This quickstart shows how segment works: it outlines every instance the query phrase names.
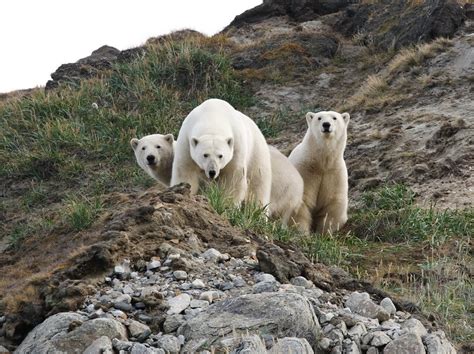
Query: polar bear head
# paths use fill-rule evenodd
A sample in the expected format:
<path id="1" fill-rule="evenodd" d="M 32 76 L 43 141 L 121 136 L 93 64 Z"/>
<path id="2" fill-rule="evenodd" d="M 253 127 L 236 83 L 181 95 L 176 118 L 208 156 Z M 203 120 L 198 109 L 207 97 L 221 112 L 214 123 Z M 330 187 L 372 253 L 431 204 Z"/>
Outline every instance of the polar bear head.
<path id="1" fill-rule="evenodd" d="M 137 162 L 141 168 L 147 172 L 152 177 L 156 178 L 157 173 L 164 169 L 169 169 L 172 164 L 174 154 L 173 149 L 174 138 L 172 134 L 163 135 L 159 134 L 151 134 L 140 139 L 132 138 L 130 143 L 134 151 Z"/>
<path id="2" fill-rule="evenodd" d="M 223 138 L 223 137 L 212 135 L 203 135 L 205 136 L 191 138 L 190 145 L 191 158 L 196 162 L 200 169 L 204 171 L 206 175 L 209 179 L 214 179 L 218 177 L 221 169 L 222 169 L 233 159 L 233 145 L 234 141 L 232 137 Z"/>
<path id="3" fill-rule="evenodd" d="M 332 111 L 322 111 L 317 113 L 309 112 L 306 115 L 306 119 L 310 130 L 317 140 L 317 141 L 321 141 L 321 138 L 326 139 L 333 139 L 337 141 L 347 136 L 347 128 L 350 118 L 349 113 L 340 113 Z"/>

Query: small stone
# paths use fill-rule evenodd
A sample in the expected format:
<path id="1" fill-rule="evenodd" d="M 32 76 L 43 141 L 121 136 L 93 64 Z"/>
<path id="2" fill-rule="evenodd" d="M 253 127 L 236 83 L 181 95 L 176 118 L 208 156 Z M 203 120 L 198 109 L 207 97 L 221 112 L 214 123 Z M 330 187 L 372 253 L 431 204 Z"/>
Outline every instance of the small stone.
<path id="1" fill-rule="evenodd" d="M 268 352 L 268 354 L 279 354 L 283 353 L 302 354 L 313 354 L 314 352 L 307 340 L 304 338 L 284 337 L 286 338 L 279 339 L 274 345 Z"/>
<path id="2" fill-rule="evenodd" d="M 234 288 L 234 283 L 232 282 L 226 282 L 219 284 L 218 289 L 224 291 L 226 291 Z"/>
<path id="3" fill-rule="evenodd" d="M 157 258 L 153 257 L 150 262 L 147 263 L 146 268 L 148 270 L 152 271 L 156 269 L 161 267 L 161 262 L 159 258 Z"/>
<path id="4" fill-rule="evenodd" d="M 263 282 L 276 282 L 276 280 L 274 276 L 270 274 L 266 273 L 259 273 L 254 276 L 256 283 Z"/>
<path id="5" fill-rule="evenodd" d="M 427 330 L 424 326 L 419 320 L 415 318 L 413 318 L 406 320 L 401 326 L 402 332 L 405 333 L 414 333 L 421 337 L 422 337 L 428 334 Z"/>
<path id="6" fill-rule="evenodd" d="M 184 316 L 179 314 L 175 314 L 167 317 L 163 325 L 163 329 L 165 333 L 169 333 L 173 332 L 179 328 L 184 322 Z"/>
<path id="7" fill-rule="evenodd" d="M 445 354 L 456 354 L 456 350 L 448 340 L 447 340 L 444 332 L 440 330 L 427 335 L 422 338 L 423 341 L 426 346 L 427 352 L 429 354 L 436 354 L 440 353 Z"/>
<path id="8" fill-rule="evenodd" d="M 141 322 L 150 323 L 152 322 L 153 318 L 150 316 L 146 314 L 142 313 L 140 313 L 139 315 L 138 313 L 138 318 Z"/>
<path id="9" fill-rule="evenodd" d="M 151 332 L 150 328 L 146 325 L 134 320 L 129 320 L 128 324 L 128 328 L 131 336 L 135 338 L 140 342 L 145 340 L 151 333 Z"/>
<path id="10" fill-rule="evenodd" d="M 120 340 L 116 338 L 113 338 L 112 341 L 113 348 L 114 348 L 118 351 L 125 350 L 123 351 L 128 351 L 133 346 L 133 342 L 125 341 Z"/>
<path id="11" fill-rule="evenodd" d="M 181 345 L 178 339 L 178 338 L 175 337 L 171 335 L 164 335 L 159 338 L 158 337 L 157 343 L 158 347 L 164 350 L 165 352 L 170 353 L 177 353 L 180 351 Z"/>
<path id="12" fill-rule="evenodd" d="M 214 262 L 218 262 L 223 259 L 223 255 L 217 250 L 213 248 L 210 248 L 202 254 L 202 256 L 205 260 Z"/>
<path id="13" fill-rule="evenodd" d="M 380 321 L 385 321 L 390 318 L 390 314 L 383 308 L 379 305 L 375 304 L 370 298 L 369 294 L 365 292 L 364 293 L 360 293 L 356 291 L 351 294 L 347 300 L 345 304 L 348 307 L 354 312 L 360 315 L 371 318 L 376 318 Z"/>
<path id="14" fill-rule="evenodd" d="M 124 319 L 124 320 L 128 318 L 128 317 L 123 311 L 116 309 L 115 310 L 111 310 L 110 312 L 113 316 L 117 318 Z"/>
<path id="15" fill-rule="evenodd" d="M 360 354 L 361 352 L 358 345 L 353 341 L 352 341 L 349 339 L 345 339 L 343 342 L 343 353 L 352 354 Z"/>
<path id="16" fill-rule="evenodd" d="M 322 337 L 319 342 L 319 346 L 322 350 L 327 351 L 331 346 L 332 342 L 329 338 L 325 337 Z"/>
<path id="17" fill-rule="evenodd" d="M 170 254 L 167 256 L 167 260 L 171 261 L 176 260 L 181 258 L 181 255 L 178 253 L 172 253 L 174 254 Z"/>
<path id="18" fill-rule="evenodd" d="M 401 336 L 387 344 L 383 352 L 385 354 L 398 354 L 402 353 L 417 354 L 425 354 L 426 352 L 423 344 L 421 339 L 419 335 L 415 333 L 408 333 Z"/>
<path id="19" fill-rule="evenodd" d="M 302 276 L 298 276 L 293 278 L 290 280 L 290 283 L 296 286 L 301 286 L 308 289 L 312 287 L 313 284 L 304 277 Z"/>
<path id="20" fill-rule="evenodd" d="M 205 300 L 192 300 L 190 304 L 190 307 L 193 308 L 205 308 L 209 306 L 209 302 Z"/>
<path id="21" fill-rule="evenodd" d="M 379 354 L 379 350 L 375 347 L 371 347 L 367 350 L 367 354 Z"/>
<path id="22" fill-rule="evenodd" d="M 205 300 L 209 302 L 209 303 L 213 303 L 216 300 L 220 298 L 220 296 L 219 292 L 215 291 L 206 291 L 202 293 L 201 294 L 199 298 L 201 300 Z"/>
<path id="23" fill-rule="evenodd" d="M 341 344 L 344 339 L 344 335 L 340 329 L 335 328 L 328 333 L 327 332 L 327 337 L 331 339 L 335 342 L 339 344 Z"/>
<path id="24" fill-rule="evenodd" d="M 185 280 L 189 277 L 188 276 L 187 272 L 180 270 L 178 270 L 173 272 L 173 275 L 176 280 Z"/>
<path id="25" fill-rule="evenodd" d="M 387 297 L 380 302 L 380 306 L 382 306 L 390 315 L 394 315 L 396 312 L 396 308 L 391 299 Z"/>
<path id="26" fill-rule="evenodd" d="M 178 341 L 181 346 L 184 345 L 185 341 L 185 339 L 184 335 L 180 335 L 176 338 L 178 338 Z"/>
<path id="27" fill-rule="evenodd" d="M 387 344 L 391 341 L 391 339 L 388 335 L 381 331 L 375 331 L 374 333 L 373 331 L 373 336 L 371 341 L 370 343 L 372 346 L 379 347 L 383 346 Z"/>
<path id="28" fill-rule="evenodd" d="M 201 312 L 203 311 L 203 308 L 197 308 L 191 309 L 193 308 L 189 308 L 185 310 L 184 320 L 188 320 L 192 318 L 193 318 Z"/>
<path id="29" fill-rule="evenodd" d="M 320 319 L 320 323 L 326 323 L 330 321 L 331 321 L 332 317 L 333 319 L 335 315 L 332 313 L 324 313 L 320 316 L 319 321 Z"/>
<path id="30" fill-rule="evenodd" d="M 351 339 L 356 340 L 358 337 L 359 339 L 362 338 L 367 332 L 367 330 L 365 326 L 362 322 L 358 322 L 360 323 L 356 323 L 353 327 L 348 330 L 348 334 Z"/>
<path id="31" fill-rule="evenodd" d="M 274 292 L 278 291 L 279 286 L 277 282 L 275 281 L 268 282 L 264 281 L 266 282 L 259 282 L 255 284 L 252 288 L 252 292 L 255 294 L 266 292 Z"/>
<path id="32" fill-rule="evenodd" d="M 235 287 L 243 287 L 247 285 L 246 281 L 243 278 L 239 276 L 236 277 L 232 280 Z"/>
<path id="33" fill-rule="evenodd" d="M 205 287 L 205 286 L 204 282 L 200 279 L 195 279 L 192 283 L 192 288 L 197 289 L 201 289 Z"/>
<path id="34" fill-rule="evenodd" d="M 123 302 L 114 302 L 114 308 L 124 311 L 129 312 L 133 310 L 133 306 L 129 303 Z"/>
<path id="35" fill-rule="evenodd" d="M 84 351 L 83 354 L 95 354 L 99 353 L 108 354 L 113 354 L 113 350 L 112 341 L 106 336 L 102 336 L 93 341 Z M 0 353 L 4 353 L 4 352 L 0 350 Z"/>
<path id="36" fill-rule="evenodd" d="M 128 279 L 130 275 L 131 271 L 130 264 L 130 260 L 126 259 L 125 258 L 121 264 L 114 267 L 114 274 L 120 278 L 123 279 Z"/>
<path id="37" fill-rule="evenodd" d="M 187 291 L 191 289 L 192 288 L 192 284 L 190 283 L 184 282 L 186 283 L 181 284 L 179 287 L 180 290 Z"/>
<path id="38" fill-rule="evenodd" d="M 130 352 L 130 354 L 165 354 L 165 351 L 162 349 L 156 348 L 152 348 L 148 347 L 143 344 L 139 343 L 134 343 L 132 348 Z"/>
<path id="39" fill-rule="evenodd" d="M 127 285 L 122 289 L 124 290 L 122 290 L 124 294 L 132 295 L 134 293 L 134 289 L 129 285 Z"/>
<path id="40" fill-rule="evenodd" d="M 95 307 L 94 304 L 90 304 L 86 306 L 86 311 L 90 313 L 94 312 L 95 311 Z M 2 321 L 1 323 L 3 323 Z"/>
<path id="41" fill-rule="evenodd" d="M 146 307 L 145 303 L 141 302 L 138 302 L 134 304 L 134 307 L 137 309 L 145 309 Z"/>
<path id="42" fill-rule="evenodd" d="M 170 307 L 168 311 L 167 312 L 168 315 L 179 314 L 189 306 L 191 301 L 191 297 L 187 294 L 181 294 L 179 295 L 174 297 L 170 299 L 168 299 L 168 304 Z"/>

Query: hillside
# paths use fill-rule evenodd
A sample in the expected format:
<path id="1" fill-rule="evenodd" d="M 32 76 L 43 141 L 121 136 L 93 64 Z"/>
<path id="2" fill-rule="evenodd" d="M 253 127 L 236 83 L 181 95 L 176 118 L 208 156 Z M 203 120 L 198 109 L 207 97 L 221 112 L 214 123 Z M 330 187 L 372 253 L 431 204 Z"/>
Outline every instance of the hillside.
<path id="1" fill-rule="evenodd" d="M 62 331 L 75 333 L 74 322 L 89 324 L 97 317 L 111 316 L 128 328 L 115 337 L 162 348 L 162 333 L 184 336 L 186 351 L 204 336 L 213 346 L 234 348 L 193 326 L 193 319 L 228 305 L 227 301 L 252 293 L 299 294 L 314 310 L 310 330 L 330 343 L 291 330 L 295 324 L 289 322 L 274 338 L 303 336 L 315 352 L 385 350 L 406 332 L 408 317 L 416 317 L 431 334 L 424 334 L 421 346 L 433 353 L 435 341 L 449 353 L 450 343 L 438 330 L 442 330 L 460 352 L 474 348 L 472 302 L 474 208 L 473 149 L 474 106 L 473 97 L 474 62 L 472 6 L 446 1 L 336 1 L 269 1 L 240 15 L 221 33 L 209 38 L 194 31 L 182 31 L 148 40 L 145 46 L 124 51 L 105 46 L 77 62 L 60 66 L 44 89 L 27 90 L 0 97 L 0 223 L 0 344 L 14 350 L 34 327 L 57 312 L 82 310 L 70 317 Z M 255 120 L 270 143 L 288 154 L 306 132 L 305 112 L 320 110 L 348 111 L 351 115 L 348 145 L 345 154 L 349 174 L 351 207 L 348 225 L 335 236 L 301 235 L 264 219 L 260 210 L 234 210 L 216 190 L 208 190 L 205 196 L 190 197 L 185 186 L 165 191 L 138 168 L 129 144 L 130 138 L 155 133 L 178 133 L 181 122 L 191 109 L 210 96 L 224 99 Z M 375 303 L 389 296 L 399 311 L 382 327 L 382 318 L 352 317 L 342 312 L 355 291 L 366 291 Z M 222 299 L 207 309 L 196 306 L 183 317 L 166 315 L 173 298 L 187 293 L 197 301 L 205 290 Z M 132 333 L 131 319 L 150 327 L 152 335 L 139 341 Z M 349 332 L 361 321 L 366 331 L 356 340 Z M 214 264 L 203 255 L 211 248 L 220 251 Z M 119 271 L 127 258 L 132 268 L 123 277 Z M 117 307 L 113 302 L 125 294 L 132 300 Z M 192 288 L 191 279 L 205 280 L 205 288 Z M 136 295 L 153 281 L 154 288 L 149 295 Z M 67 336 L 54 350 L 75 342 Z M 384 344 L 375 345 L 373 331 L 384 332 L 376 338 Z M 174 271 L 186 271 L 189 281 L 176 275 Z M 159 260 L 160 266 L 149 268 L 152 259 Z M 274 328 L 260 322 L 255 328 Z"/>

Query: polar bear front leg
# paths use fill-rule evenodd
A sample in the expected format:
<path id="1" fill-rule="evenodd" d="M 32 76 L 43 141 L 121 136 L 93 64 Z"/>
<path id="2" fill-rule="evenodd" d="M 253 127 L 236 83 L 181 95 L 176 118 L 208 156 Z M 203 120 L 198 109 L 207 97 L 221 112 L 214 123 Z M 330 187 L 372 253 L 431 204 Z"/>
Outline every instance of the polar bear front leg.
<path id="1" fill-rule="evenodd" d="M 173 186 L 182 183 L 186 183 L 190 184 L 191 188 L 191 195 L 195 195 L 198 191 L 199 185 L 199 168 L 197 167 L 192 159 L 188 159 L 188 161 L 183 163 L 179 157 L 175 157 L 172 170 L 172 176 L 170 185 Z"/>
<path id="2" fill-rule="evenodd" d="M 219 177 L 219 184 L 222 188 L 226 196 L 230 198 L 235 206 L 240 206 L 245 199 L 247 194 L 248 188 L 246 169 L 244 166 L 235 168 L 234 172 L 230 174 L 224 174 Z"/>
<path id="3" fill-rule="evenodd" d="M 296 226 L 299 231 L 303 233 L 308 234 L 311 232 L 312 218 L 310 210 L 304 202 L 302 202 L 299 208 L 296 212 L 291 218 L 291 223 L 292 223 Z"/>
<path id="4" fill-rule="evenodd" d="M 347 222 L 347 204 L 343 201 L 335 201 L 319 215 L 315 217 L 313 223 L 315 226 L 315 232 L 322 234 L 329 233 L 337 231 Z"/>

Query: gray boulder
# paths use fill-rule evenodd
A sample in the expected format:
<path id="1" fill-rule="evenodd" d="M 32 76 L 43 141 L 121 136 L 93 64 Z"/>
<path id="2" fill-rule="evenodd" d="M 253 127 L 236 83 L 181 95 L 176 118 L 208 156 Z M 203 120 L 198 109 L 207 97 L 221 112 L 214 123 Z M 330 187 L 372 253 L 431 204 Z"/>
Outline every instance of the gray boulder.
<path id="1" fill-rule="evenodd" d="M 107 336 L 102 336 L 94 341 L 90 346 L 85 349 L 83 354 L 113 354 L 113 347 L 110 338 L 106 337 Z"/>
<path id="2" fill-rule="evenodd" d="M 421 339 L 420 336 L 414 333 L 409 333 L 399 337 L 386 345 L 383 352 L 385 354 L 425 354 L 426 352 Z"/>
<path id="3" fill-rule="evenodd" d="M 410 318 L 401 325 L 401 329 L 402 329 L 404 333 L 414 333 L 421 337 L 422 337 L 428 334 L 427 330 L 424 326 L 418 319 L 414 318 Z"/>
<path id="4" fill-rule="evenodd" d="M 356 291 L 350 295 L 346 303 L 346 307 L 350 308 L 354 312 L 360 315 L 371 318 L 375 318 L 382 322 L 387 320 L 390 318 L 390 314 L 382 307 L 374 303 L 370 298 L 369 294 L 365 292 L 364 293 L 360 293 Z"/>
<path id="5" fill-rule="evenodd" d="M 427 335 L 422 338 L 423 341 L 426 346 L 427 352 L 429 354 L 456 354 L 456 350 L 452 345 L 446 338 L 444 331 L 438 331 Z"/>
<path id="6" fill-rule="evenodd" d="M 187 342 L 183 348 L 184 352 L 200 349 L 198 343 L 205 343 L 209 346 L 216 344 L 220 340 L 238 334 L 257 334 L 262 333 L 276 337 L 294 336 L 307 339 L 311 346 L 315 346 L 320 332 L 320 325 L 309 301 L 300 295 L 293 293 L 264 293 L 245 295 L 221 301 L 209 307 L 193 318 L 189 320 L 178 329 L 178 334 L 183 334 Z"/>
<path id="7" fill-rule="evenodd" d="M 66 312 L 53 315 L 37 326 L 31 331 L 16 350 L 15 353 L 32 353 L 36 352 L 47 353 L 61 352 L 74 353 L 81 353 L 93 343 L 97 339 L 103 336 L 110 338 L 127 339 L 127 330 L 121 323 L 115 320 L 107 318 L 99 318 L 88 321 L 86 317 L 76 313 Z"/>
<path id="8" fill-rule="evenodd" d="M 276 344 L 269 350 L 269 354 L 291 353 L 294 354 L 313 354 L 314 352 L 312 348 L 306 339 L 302 338 L 287 337 L 278 340 Z"/>
<path id="9" fill-rule="evenodd" d="M 249 336 L 228 338 L 221 341 L 221 348 L 218 349 L 223 351 L 227 353 L 236 354 L 267 354 L 267 350 L 263 341 L 258 335 L 251 335 Z"/>

